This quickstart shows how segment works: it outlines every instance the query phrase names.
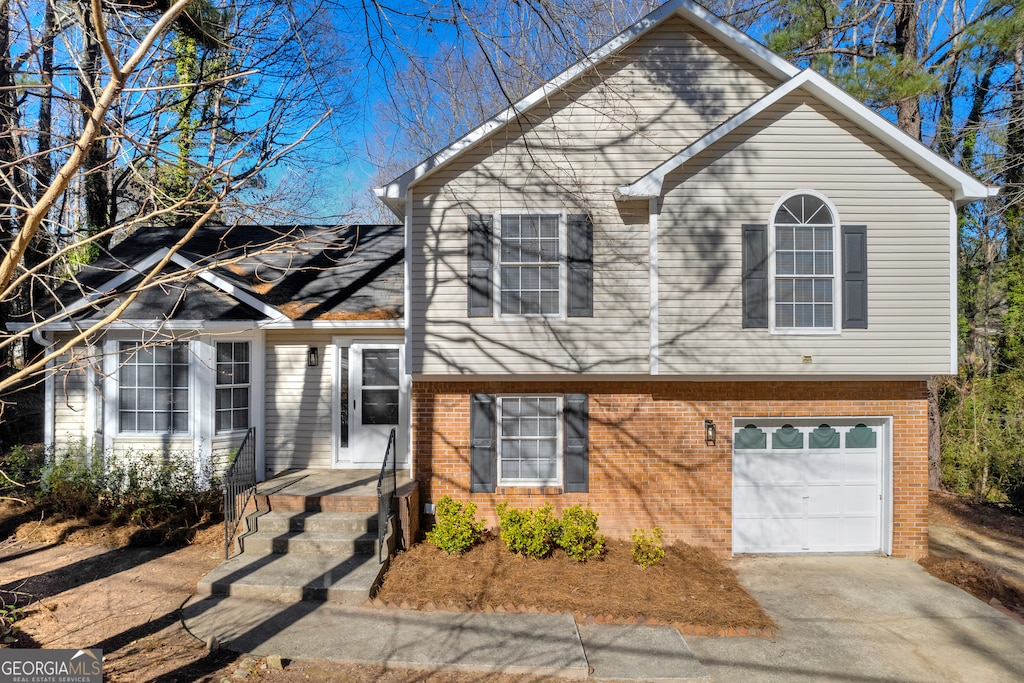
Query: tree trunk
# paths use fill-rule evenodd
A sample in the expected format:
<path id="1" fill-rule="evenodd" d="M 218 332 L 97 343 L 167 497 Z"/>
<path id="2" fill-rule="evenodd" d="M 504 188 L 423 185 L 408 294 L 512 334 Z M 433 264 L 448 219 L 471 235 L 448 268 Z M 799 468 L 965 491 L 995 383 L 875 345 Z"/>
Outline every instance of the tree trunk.
<path id="1" fill-rule="evenodd" d="M 41 80 L 43 87 L 40 97 L 38 120 L 36 176 L 36 201 L 40 198 L 46 187 L 52 182 L 53 168 L 51 155 L 52 141 L 52 114 L 54 63 L 54 44 L 56 29 L 56 21 L 53 0 L 46 0 L 44 8 L 44 25 L 42 39 L 41 62 Z"/>
<path id="2" fill-rule="evenodd" d="M 1016 42 L 1012 57 L 1012 72 L 1010 94 L 1010 105 L 1006 133 L 1006 147 L 1003 195 L 1005 203 L 1004 217 L 1007 233 L 1007 254 L 1008 260 L 1016 256 L 1024 255 L 1024 36 L 1019 36 Z"/>
<path id="3" fill-rule="evenodd" d="M 941 486 L 941 435 L 940 414 L 938 400 L 939 386 L 935 378 L 928 381 L 928 490 L 939 490 Z"/>
<path id="4" fill-rule="evenodd" d="M 10 3 L 5 0 L 0 0 L 0 170 L 3 176 L 0 180 L 0 230 L 2 230 L 4 249 L 9 237 L 17 227 L 13 206 L 15 199 L 13 188 L 17 185 L 14 180 L 14 169 L 19 155 L 16 145 L 16 132 L 18 124 L 18 117 L 13 68 L 10 56 Z"/>
<path id="5" fill-rule="evenodd" d="M 917 0 L 897 0 L 894 4 L 894 46 L 897 56 L 901 61 L 903 75 L 911 75 L 918 67 L 918 22 L 919 14 Z M 916 94 L 897 100 L 897 124 L 899 128 L 915 139 L 921 140 L 921 121 L 920 98 Z"/>
<path id="6" fill-rule="evenodd" d="M 9 173 L 13 173 L 13 167 L 16 157 L 16 151 L 13 147 L 13 133 L 17 119 L 13 76 L 10 55 L 10 26 L 9 1 L 0 0 L 0 168 L 5 169 L 0 178 L 0 247 L 5 253 L 9 248 L 14 226 L 12 206 L 14 200 Z M 10 347 L 5 347 L 0 353 L 0 377 L 8 375 L 11 367 Z M 0 330 L 6 330 L 6 324 L 10 315 L 9 302 L 0 302 Z"/>
<path id="7" fill-rule="evenodd" d="M 108 224 L 108 211 L 109 197 L 107 161 L 107 144 L 105 128 L 101 128 L 98 135 L 86 153 L 82 170 L 84 175 L 87 234 L 93 235 L 103 230 Z M 85 2 L 82 7 L 83 27 L 83 42 L 79 91 L 79 97 L 83 112 L 83 127 L 89 119 L 96 104 L 96 94 L 100 88 L 99 84 L 102 65 L 102 56 L 90 2 Z"/>

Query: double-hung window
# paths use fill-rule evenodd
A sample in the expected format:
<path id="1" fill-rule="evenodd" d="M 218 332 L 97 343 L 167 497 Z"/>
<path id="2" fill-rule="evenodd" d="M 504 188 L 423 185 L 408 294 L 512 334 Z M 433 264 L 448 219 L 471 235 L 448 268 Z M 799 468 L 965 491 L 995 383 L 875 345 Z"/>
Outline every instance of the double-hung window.
<path id="1" fill-rule="evenodd" d="M 508 319 L 539 317 L 594 317 L 594 226 L 589 214 L 549 213 L 472 214 L 468 216 L 466 289 L 467 293 L 467 316 L 472 317 L 504 317 Z"/>
<path id="2" fill-rule="evenodd" d="M 501 314 L 515 316 L 542 315 L 559 315 L 561 311 L 561 287 L 563 262 L 560 245 L 561 219 L 559 215 L 514 214 L 501 216 L 500 229 L 500 260 Z"/>
<path id="3" fill-rule="evenodd" d="M 470 493 L 493 492 L 499 487 L 560 487 L 564 492 L 583 493 L 589 490 L 589 402 L 587 394 L 532 394 L 510 395 L 472 394 L 470 398 L 470 486 Z"/>
<path id="4" fill-rule="evenodd" d="M 772 225 L 774 244 L 774 329 L 779 330 L 809 330 L 828 331 L 836 329 L 837 225 L 832 212 L 823 199 L 811 194 L 796 194 L 783 201 L 774 214 Z"/>
<path id="5" fill-rule="evenodd" d="M 810 190 L 797 190 L 783 197 L 776 205 L 770 217 L 770 224 L 743 224 L 742 230 L 742 328 L 770 328 L 770 332 L 784 334 L 806 334 L 835 333 L 849 329 L 868 329 L 868 258 L 866 225 L 840 225 L 836 210 L 824 196 Z"/>
<path id="6" fill-rule="evenodd" d="M 164 344 L 149 344 L 138 342 L 118 342 L 119 368 L 118 372 L 119 388 L 118 415 L 120 432 L 141 433 L 189 432 L 189 347 L 187 342 L 176 342 Z"/>
<path id="7" fill-rule="evenodd" d="M 500 485 L 557 485 L 561 483 L 562 442 L 561 396 L 498 396 L 498 476 Z"/>
<path id="8" fill-rule="evenodd" d="M 217 342 L 216 347 L 216 389 L 215 396 L 216 432 L 224 432 L 249 429 L 250 383 L 250 342 Z"/>

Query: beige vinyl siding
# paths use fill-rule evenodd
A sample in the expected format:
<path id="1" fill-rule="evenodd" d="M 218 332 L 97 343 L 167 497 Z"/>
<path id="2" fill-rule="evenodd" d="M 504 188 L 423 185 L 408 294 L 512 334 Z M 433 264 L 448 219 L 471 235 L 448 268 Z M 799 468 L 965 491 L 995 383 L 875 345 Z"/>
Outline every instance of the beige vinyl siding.
<path id="1" fill-rule="evenodd" d="M 300 335 L 290 331 L 267 332 L 266 339 L 265 461 L 268 474 L 292 468 L 330 468 L 332 464 L 332 380 L 335 364 L 334 353 L 330 351 L 331 334 L 327 332 L 304 332 Z M 319 365 L 312 368 L 307 366 L 308 347 L 317 345 L 319 352 Z"/>
<path id="2" fill-rule="evenodd" d="M 211 456 L 211 464 L 212 474 L 218 476 L 222 476 L 230 465 L 238 448 L 245 437 L 244 431 L 236 434 L 214 436 L 212 441 Z M 251 410 L 259 407 L 257 406 L 251 406 Z"/>
<path id="3" fill-rule="evenodd" d="M 794 94 L 692 160 L 666 179 L 659 221 L 659 322 L 660 370 L 662 374 L 810 374 L 925 375 L 949 372 L 951 342 L 949 196 L 936 182 L 824 106 Z M 768 224 L 775 201 L 796 189 L 811 189 L 826 195 L 835 206 L 843 225 L 867 225 L 869 328 L 826 335 L 771 334 L 767 329 L 741 329 L 741 224 Z M 802 362 L 802 356 L 812 356 L 812 362 Z"/>
<path id="4" fill-rule="evenodd" d="M 672 19 L 564 90 L 412 188 L 412 370 L 413 374 L 562 373 L 647 373 L 649 368 L 649 237 L 646 207 L 616 204 L 612 193 L 619 184 L 633 181 L 771 89 L 776 82 L 764 72 L 742 61 L 724 45 L 679 19 Z M 506 320 L 466 317 L 466 215 L 547 211 L 591 214 L 594 220 L 594 318 Z"/>
<path id="5" fill-rule="evenodd" d="M 59 357 L 54 363 L 53 387 L 54 453 L 61 454 L 81 450 L 89 442 L 87 407 L 89 355 L 86 346 L 76 346 L 69 352 Z"/>
<path id="6" fill-rule="evenodd" d="M 166 457 L 171 457 L 178 462 L 194 462 L 194 440 L 190 435 L 174 436 L 130 435 L 114 436 L 112 450 L 115 457 L 120 458 L 141 457 L 155 455 Z"/>

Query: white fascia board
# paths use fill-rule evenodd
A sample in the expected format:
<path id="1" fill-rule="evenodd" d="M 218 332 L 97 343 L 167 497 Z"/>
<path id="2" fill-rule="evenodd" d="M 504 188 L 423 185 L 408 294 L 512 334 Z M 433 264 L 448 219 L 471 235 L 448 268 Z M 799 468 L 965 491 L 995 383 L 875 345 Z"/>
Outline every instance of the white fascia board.
<path id="1" fill-rule="evenodd" d="M 103 328 L 108 331 L 127 330 L 137 330 L 158 332 L 165 330 L 171 331 L 186 330 L 202 330 L 214 333 L 238 332 L 255 329 L 257 325 L 256 321 L 239 321 L 195 320 L 178 319 L 174 320 L 160 320 L 148 319 L 144 320 L 118 319 Z M 81 323 L 71 322 L 56 322 L 47 324 L 40 329 L 50 332 L 57 332 L 80 331 L 88 327 L 90 321 L 86 320 Z M 32 326 L 29 324 L 19 323 L 7 325 L 13 331 L 21 331 Z"/>
<path id="2" fill-rule="evenodd" d="M 404 199 L 410 186 L 443 166 L 461 153 L 530 109 L 614 53 L 622 49 L 670 17 L 678 16 L 688 20 L 770 73 L 781 79 L 789 78 L 799 73 L 799 68 L 775 54 L 743 32 L 730 25 L 703 8 L 687 0 L 671 0 L 650 13 L 539 88 L 447 147 L 382 187 L 374 188 L 374 194 L 400 218 L 404 218 Z"/>
<path id="3" fill-rule="evenodd" d="M 633 183 L 617 187 L 615 194 L 618 199 L 646 199 L 659 198 L 662 192 L 663 180 L 670 173 L 681 167 L 684 163 L 732 132 L 797 88 L 806 80 L 798 75 L 762 97 L 698 139 L 678 153 Z"/>
<path id="4" fill-rule="evenodd" d="M 265 303 L 231 283 L 227 280 L 217 275 L 207 268 L 200 270 L 196 264 L 178 253 L 174 253 L 170 260 L 186 270 L 198 271 L 198 277 L 234 298 L 256 310 L 271 320 L 287 320 L 287 316 L 275 307 Z"/>
<path id="5" fill-rule="evenodd" d="M 692 158 L 798 88 L 803 88 L 853 122 L 863 128 L 896 152 L 941 181 L 953 190 L 955 203 L 960 204 L 997 195 L 1000 188 L 983 183 L 959 168 L 904 132 L 880 115 L 811 69 L 806 69 L 801 72 L 700 138 L 692 144 L 633 183 L 618 187 L 614 192 L 618 199 L 640 199 L 660 196 L 664 177 L 679 168 Z"/>
<path id="6" fill-rule="evenodd" d="M 184 330 L 198 330 L 208 326 L 209 321 L 195 320 L 162 320 L 152 319 L 142 320 L 120 319 L 106 325 L 103 329 L 107 331 L 127 330 L 159 332 L 165 330 L 171 331 Z M 80 323 L 72 322 L 58 322 L 50 323 L 41 328 L 46 331 L 59 332 L 71 331 L 76 332 L 84 330 L 94 321 L 85 320 Z M 239 326 L 235 329 L 250 329 L 251 325 Z"/>
<path id="7" fill-rule="evenodd" d="M 804 87 L 852 121 L 864 128 L 916 165 L 944 182 L 954 191 L 954 199 L 959 204 L 995 196 L 1001 191 L 998 186 L 989 185 L 975 178 L 903 131 L 879 114 L 820 75 L 808 69 L 800 73 L 807 74 Z"/>
<path id="8" fill-rule="evenodd" d="M 65 308 L 64 312 L 57 319 L 68 317 L 89 306 L 95 301 L 110 292 L 114 291 L 122 285 L 134 278 L 142 275 L 147 270 L 158 263 L 168 252 L 168 248 L 162 248 L 155 251 L 137 264 L 130 266 L 125 270 L 104 283 L 93 293 L 80 298 Z"/>
<path id="9" fill-rule="evenodd" d="M 404 321 L 400 319 L 370 320 L 301 320 L 295 321 L 286 319 L 276 321 L 258 322 L 257 327 L 261 329 L 341 329 L 348 330 L 364 328 L 377 330 L 384 329 L 393 329 L 400 330 L 405 328 Z"/>
<path id="10" fill-rule="evenodd" d="M 160 248 L 142 260 L 126 269 L 100 286 L 96 292 L 80 298 L 71 304 L 52 322 L 45 325 L 40 329 L 51 330 L 78 329 L 77 326 L 57 322 L 89 307 L 93 302 L 134 279 L 142 276 L 168 254 L 169 248 Z M 196 271 L 198 277 L 242 303 L 246 304 L 271 320 L 288 320 L 287 316 L 276 308 L 263 302 L 207 269 L 200 270 L 197 264 L 178 253 L 171 255 L 171 262 L 188 271 Z M 131 324 L 136 327 L 158 325 L 165 327 L 173 321 L 139 321 Z M 181 323 L 187 323 L 195 329 L 194 321 L 175 321 Z"/>

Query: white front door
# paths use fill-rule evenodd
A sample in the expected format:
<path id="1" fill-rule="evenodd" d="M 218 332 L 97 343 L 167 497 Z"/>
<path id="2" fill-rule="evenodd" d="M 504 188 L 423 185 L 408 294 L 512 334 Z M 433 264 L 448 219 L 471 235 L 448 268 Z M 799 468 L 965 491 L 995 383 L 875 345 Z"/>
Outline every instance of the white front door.
<path id="1" fill-rule="evenodd" d="M 377 468 L 382 464 L 391 430 L 395 428 L 398 438 L 397 447 L 404 443 L 402 431 L 407 422 L 405 418 L 408 402 L 404 382 L 404 364 L 401 344 L 371 343 L 353 343 L 346 348 L 340 348 L 339 397 L 339 418 L 336 423 L 339 432 L 335 463 L 339 467 Z M 403 454 L 398 452 L 398 462 L 404 461 Z"/>

